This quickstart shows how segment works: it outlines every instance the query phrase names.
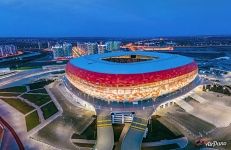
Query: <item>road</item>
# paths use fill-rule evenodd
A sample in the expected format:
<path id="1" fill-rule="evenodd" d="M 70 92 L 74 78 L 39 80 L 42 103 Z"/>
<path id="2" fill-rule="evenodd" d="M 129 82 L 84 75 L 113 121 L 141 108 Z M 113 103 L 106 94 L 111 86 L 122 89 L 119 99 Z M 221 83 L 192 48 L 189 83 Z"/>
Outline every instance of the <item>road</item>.
<path id="1" fill-rule="evenodd" d="M 96 144 L 94 148 L 96 150 L 109 150 L 113 149 L 114 143 L 114 134 L 112 126 L 111 115 L 104 116 L 98 115 L 97 118 L 97 139 Z"/>
<path id="2" fill-rule="evenodd" d="M 121 146 L 121 150 L 130 150 L 128 149 L 135 150 L 140 150 L 141 148 L 141 146 L 144 134 L 146 130 L 148 121 L 147 119 L 139 118 L 135 116 L 131 125 L 123 141 Z"/>
<path id="3" fill-rule="evenodd" d="M 1 117 L 0 118 L 0 124 L 1 122 L 3 126 L 4 125 L 10 132 L 13 136 L 17 144 L 19 149 L 22 150 L 24 150 L 24 147 L 20 139 L 17 134 L 11 126 Z"/>
<path id="4" fill-rule="evenodd" d="M 37 69 L 32 69 L 19 72 L 18 73 L 8 77 L 1 79 L 0 80 L 0 89 L 8 87 L 11 83 L 14 83 L 21 80 L 30 78 L 41 75 L 47 74 L 53 72 L 60 71 L 64 70 L 64 66 L 62 65 L 59 66 L 61 67 L 57 67 L 46 69 L 39 68 Z"/>
<path id="5" fill-rule="evenodd" d="M 116 146 L 115 149 L 116 150 L 121 150 L 121 146 L 126 134 L 127 134 L 128 131 L 130 127 L 130 123 L 125 123 L 125 125 L 122 131 L 120 136 L 119 141 Z"/>

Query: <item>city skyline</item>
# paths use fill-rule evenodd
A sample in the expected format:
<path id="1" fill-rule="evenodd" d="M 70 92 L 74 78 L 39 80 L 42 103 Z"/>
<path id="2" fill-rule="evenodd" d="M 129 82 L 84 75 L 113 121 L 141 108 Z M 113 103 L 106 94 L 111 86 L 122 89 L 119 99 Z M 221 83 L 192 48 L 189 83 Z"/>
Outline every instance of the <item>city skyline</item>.
<path id="1" fill-rule="evenodd" d="M 132 1 L 128 0 L 122 1 L 115 1 L 97 0 L 89 1 L 59 0 L 54 2 L 42 0 L 38 1 L 18 0 L 1 0 L 0 5 L 1 12 L 0 17 L 4 22 L 0 25 L 1 29 L 0 37 L 147 37 L 170 36 L 182 36 L 205 35 L 230 35 L 231 31 L 229 28 L 231 22 L 228 22 L 231 13 L 229 9 L 230 2 L 228 0 L 212 1 L 206 0 L 202 1 L 196 0 L 191 0 L 186 2 L 181 0 L 167 1 L 146 1 L 145 3 L 141 1 Z"/>

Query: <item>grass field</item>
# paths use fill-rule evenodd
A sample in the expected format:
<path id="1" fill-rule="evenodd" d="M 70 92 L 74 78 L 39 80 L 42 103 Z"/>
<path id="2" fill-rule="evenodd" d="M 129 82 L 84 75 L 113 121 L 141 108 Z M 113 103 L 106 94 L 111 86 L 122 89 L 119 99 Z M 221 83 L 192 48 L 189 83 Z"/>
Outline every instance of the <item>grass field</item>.
<path id="1" fill-rule="evenodd" d="M 41 68 L 41 66 L 31 66 L 33 67 L 25 66 L 21 66 L 23 67 L 19 67 L 14 70 L 25 70 L 34 69 Z"/>
<path id="2" fill-rule="evenodd" d="M 29 92 L 30 93 L 40 93 L 47 94 L 47 92 L 45 88 L 41 88 L 41 89 L 34 90 Z"/>
<path id="3" fill-rule="evenodd" d="M 16 86 L 14 87 L 7 88 L 3 89 L 0 89 L 0 92 L 17 92 L 22 93 L 27 91 L 26 86 Z"/>
<path id="4" fill-rule="evenodd" d="M 33 94 L 25 94 L 23 95 L 22 96 L 22 97 L 35 104 L 38 106 L 40 106 L 50 101 L 51 99 L 49 95 L 45 95 Z"/>
<path id="5" fill-rule="evenodd" d="M 0 96 L 13 97 L 20 95 L 22 93 L 12 93 L 0 92 Z"/>
<path id="6" fill-rule="evenodd" d="M 1 99 L 16 109 L 20 112 L 24 114 L 25 114 L 33 110 L 34 110 L 34 108 L 26 103 L 20 100 L 21 99 L 13 98 L 1 98 Z"/>
<path id="7" fill-rule="evenodd" d="M 43 113 L 44 118 L 47 119 L 53 115 L 58 112 L 58 110 L 53 102 L 51 102 L 45 105 L 46 106 L 41 107 L 41 109 Z"/>
<path id="8" fill-rule="evenodd" d="M 37 111 L 35 111 L 31 113 L 25 117 L 26 121 L 27 131 L 29 131 L 35 127 L 40 124 L 39 116 L 38 115 Z"/>
<path id="9" fill-rule="evenodd" d="M 83 139 L 92 140 L 96 140 L 97 134 L 96 129 L 97 131 L 96 124 L 96 119 L 90 124 L 92 125 L 89 125 L 86 129 L 81 135 L 75 134 L 73 134 L 71 138 L 74 139 Z"/>
<path id="10" fill-rule="evenodd" d="M 157 119 L 154 115 L 151 120 L 151 122 L 148 126 L 148 130 L 147 137 L 143 139 L 143 142 L 148 142 L 157 141 L 165 139 L 172 139 L 181 137 L 181 135 L 176 135 L 172 132 L 165 126 L 161 123 Z"/>
<path id="11" fill-rule="evenodd" d="M 49 81 L 44 80 L 42 81 L 41 81 L 29 84 L 30 90 L 39 89 L 37 88 L 42 88 L 47 85 L 51 83 L 52 82 L 54 81 L 50 80 L 47 80 Z"/>
<path id="12" fill-rule="evenodd" d="M 96 120 L 94 120 L 91 124 L 81 135 L 75 134 L 73 134 L 72 139 L 83 139 L 92 140 L 96 140 L 97 136 Z M 114 133 L 114 138 L 115 142 L 118 142 L 119 139 L 124 126 L 124 124 L 114 124 L 112 125 Z"/>

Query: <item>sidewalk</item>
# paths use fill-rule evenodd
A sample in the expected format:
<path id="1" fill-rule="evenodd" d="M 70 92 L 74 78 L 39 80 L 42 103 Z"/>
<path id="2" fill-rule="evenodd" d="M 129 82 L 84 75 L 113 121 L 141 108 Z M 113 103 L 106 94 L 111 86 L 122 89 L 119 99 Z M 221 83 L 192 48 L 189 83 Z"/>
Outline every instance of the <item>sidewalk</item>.
<path id="1" fill-rule="evenodd" d="M 177 144 L 180 148 L 184 148 L 186 147 L 188 143 L 188 139 L 185 137 L 180 138 L 171 140 L 163 140 L 155 142 L 142 143 L 142 147 L 150 147 L 159 146 L 173 144 Z"/>

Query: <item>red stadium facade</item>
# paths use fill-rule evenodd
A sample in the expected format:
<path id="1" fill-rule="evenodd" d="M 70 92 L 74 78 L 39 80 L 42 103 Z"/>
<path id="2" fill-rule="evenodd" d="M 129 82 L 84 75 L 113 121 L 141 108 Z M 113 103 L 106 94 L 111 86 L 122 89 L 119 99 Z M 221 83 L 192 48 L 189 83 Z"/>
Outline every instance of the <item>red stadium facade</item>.
<path id="1" fill-rule="evenodd" d="M 172 92 L 181 88 L 185 86 L 191 82 L 196 78 L 198 70 L 197 64 L 193 60 L 187 62 L 183 65 L 178 66 L 176 67 L 158 71 L 137 73 L 129 73 L 129 68 L 127 74 L 105 73 L 88 70 L 77 65 L 73 63 L 69 62 L 66 67 L 66 76 L 69 81 L 77 88 L 87 94 L 91 96 L 99 98 L 103 100 L 110 101 L 137 101 L 160 96 L 161 95 Z"/>

